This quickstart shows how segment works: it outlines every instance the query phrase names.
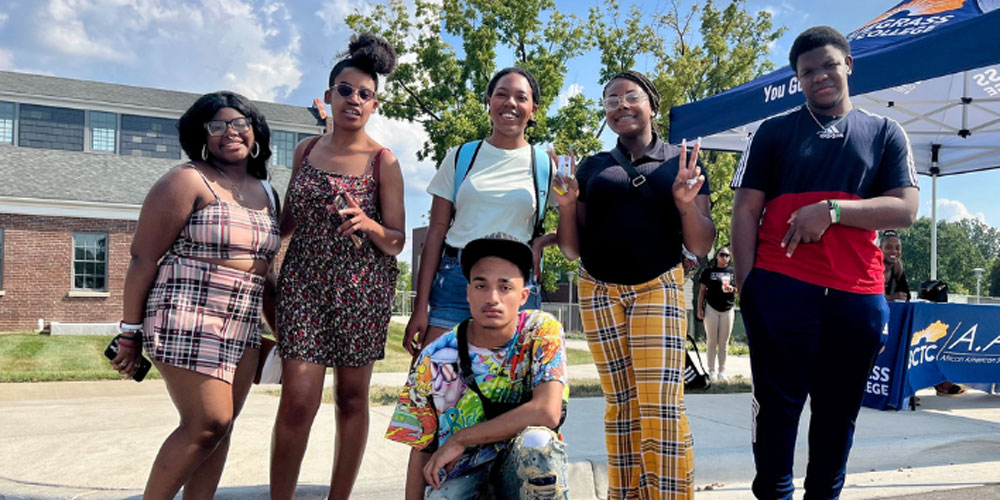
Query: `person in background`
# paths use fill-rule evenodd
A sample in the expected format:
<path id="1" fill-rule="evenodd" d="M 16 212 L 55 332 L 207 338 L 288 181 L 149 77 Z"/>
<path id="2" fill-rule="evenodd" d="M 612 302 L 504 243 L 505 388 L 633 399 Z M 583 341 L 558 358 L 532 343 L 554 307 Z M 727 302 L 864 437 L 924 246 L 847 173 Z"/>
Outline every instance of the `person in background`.
<path id="1" fill-rule="evenodd" d="M 271 264 L 280 247 L 277 194 L 266 180 L 270 132 L 264 117 L 250 101 L 239 94 L 223 91 L 202 95 L 178 121 L 179 141 L 191 161 L 173 168 L 156 182 L 145 198 L 131 246 L 132 257 L 125 278 L 123 313 L 118 355 L 110 362 L 120 373 L 133 374 L 143 345 L 165 382 L 181 422 L 160 447 L 145 487 L 144 499 L 173 499 L 183 486 L 185 499 L 212 499 L 226 462 L 234 422 L 246 400 L 257 366 L 261 341 L 261 315 L 264 298 L 274 292 Z"/>
<path id="2" fill-rule="evenodd" d="M 912 298 L 902 263 L 902 247 L 900 238 L 896 230 L 887 230 L 882 232 L 880 239 L 880 247 L 883 253 L 885 288 L 886 299 L 890 301 L 908 301 Z"/>
<path id="3" fill-rule="evenodd" d="M 599 374 L 606 401 L 605 426 L 610 498 L 685 499 L 693 498 L 693 442 L 684 409 L 683 388 L 687 324 L 682 286 L 685 280 L 682 253 L 684 246 L 697 256 L 705 256 L 712 247 L 716 229 L 710 217 L 708 181 L 697 161 L 698 145 L 691 151 L 665 143 L 658 137 L 654 122 L 661 96 L 647 76 L 633 70 L 614 75 L 602 92 L 607 124 L 619 136 L 615 149 L 585 159 L 574 177 L 558 177 L 555 190 L 560 212 L 558 239 L 562 252 L 570 260 L 580 258 L 579 293 L 583 327 Z"/>
<path id="4" fill-rule="evenodd" d="M 729 341 L 733 325 L 736 288 L 734 284 L 734 270 L 730 265 L 731 253 L 728 247 L 721 247 L 712 260 L 712 266 L 704 270 L 699 279 L 698 306 L 697 315 L 704 323 L 707 341 L 707 350 L 709 377 L 716 380 L 726 380 L 725 367 Z M 718 372 L 715 368 L 716 355 L 718 359 Z"/>
<path id="5" fill-rule="evenodd" d="M 495 233 L 468 243 L 464 248 L 460 263 L 463 274 L 470 283 L 466 288 L 471 317 L 423 348 L 410 372 L 385 437 L 412 446 L 406 478 L 406 499 L 568 499 L 565 446 L 556 430 L 561 425 L 568 399 L 564 334 L 560 323 L 550 314 L 540 310 L 518 311 L 531 294 L 524 285 L 533 268 L 533 249 L 506 233 Z"/>
<path id="6" fill-rule="evenodd" d="M 278 284 L 277 318 L 278 348 L 283 361 L 281 398 L 274 428 L 270 474 L 271 499 L 292 499 L 312 424 L 320 406 L 327 367 L 333 367 L 336 434 L 332 476 L 328 499 L 349 499 L 363 457 L 369 425 L 369 384 L 375 361 L 384 358 L 387 333 L 398 272 L 395 257 L 404 246 L 403 178 L 397 157 L 369 136 L 364 128 L 377 108 L 378 75 L 390 74 L 396 63 L 396 54 L 386 41 L 366 32 L 351 39 L 348 56 L 332 67 L 325 99 L 331 106 L 333 129 L 326 134 L 304 140 L 296 148 L 287 196 L 288 209 L 281 222 L 282 236 L 293 235 L 283 262 Z"/>
<path id="7" fill-rule="evenodd" d="M 884 260 L 885 294 L 887 301 L 910 301 L 911 294 L 903 267 L 902 258 L 902 246 L 900 236 L 896 230 L 887 230 L 882 232 L 880 239 L 880 247 L 882 251 Z M 944 397 L 960 397 L 966 395 L 966 390 L 963 386 L 947 381 L 935 385 L 936 395 Z"/>
<path id="8" fill-rule="evenodd" d="M 839 499 L 846 475 L 846 466 L 867 381 L 889 319 L 884 293 L 882 254 L 876 244 L 876 230 L 909 226 L 915 220 L 918 204 L 918 187 L 912 152 L 906 135 L 899 123 L 852 106 L 848 82 L 854 66 L 847 39 L 833 28 L 822 26 L 807 29 L 794 40 L 788 58 L 806 101 L 802 106 L 764 121 L 750 139 L 733 177 L 734 198 L 732 232 L 736 282 L 749 345 L 753 385 L 751 440 L 757 469 L 751 491 L 760 499 L 791 499 L 794 493 L 793 464 L 800 414 L 808 397 L 810 403 L 809 458 L 804 485 L 806 498 Z"/>

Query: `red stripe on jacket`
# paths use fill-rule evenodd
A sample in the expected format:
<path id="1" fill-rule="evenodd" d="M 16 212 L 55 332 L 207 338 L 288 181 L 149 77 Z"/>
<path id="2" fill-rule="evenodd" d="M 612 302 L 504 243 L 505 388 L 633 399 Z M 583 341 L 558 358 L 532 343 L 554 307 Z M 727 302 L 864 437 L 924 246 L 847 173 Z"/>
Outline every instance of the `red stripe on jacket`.
<path id="1" fill-rule="evenodd" d="M 759 230 L 755 266 L 789 276 L 815 285 L 853 293 L 870 294 L 884 294 L 884 268 L 882 251 L 875 243 L 876 231 L 849 227 L 838 224 L 831 225 L 817 243 L 800 243 L 791 257 L 786 257 L 786 249 L 779 246 L 790 226 L 787 222 L 793 212 L 804 206 L 827 199 L 861 199 L 857 196 L 841 192 L 810 192 L 781 195 L 767 202 Z"/>

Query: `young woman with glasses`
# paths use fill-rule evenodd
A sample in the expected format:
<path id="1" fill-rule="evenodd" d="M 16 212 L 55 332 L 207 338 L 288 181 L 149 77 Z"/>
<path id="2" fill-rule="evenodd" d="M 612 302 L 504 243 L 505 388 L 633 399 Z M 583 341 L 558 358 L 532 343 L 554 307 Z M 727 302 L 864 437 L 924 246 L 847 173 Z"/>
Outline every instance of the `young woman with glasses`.
<path id="1" fill-rule="evenodd" d="M 683 376 L 687 326 L 683 290 L 682 244 L 697 255 L 705 255 L 711 248 L 715 230 L 709 214 L 708 182 L 697 161 L 698 145 L 691 151 L 664 143 L 657 135 L 654 121 L 661 97 L 651 82 L 639 72 L 627 71 L 614 76 L 604 89 L 603 100 L 608 126 L 619 136 L 616 149 L 587 158 L 580 166 L 575 178 L 558 177 L 555 191 L 560 211 L 558 242 L 567 259 L 581 258 L 579 293 L 583 325 L 601 380 L 606 400 L 605 426 L 609 468 L 609 498 L 688 499 L 693 497 L 693 453 L 691 437 L 683 406 Z"/>
<path id="2" fill-rule="evenodd" d="M 162 445 L 151 469 L 143 499 L 172 499 L 183 486 L 185 498 L 213 498 L 226 461 L 234 421 L 244 403 L 255 374 L 261 341 L 260 322 L 265 288 L 272 292 L 273 275 L 268 271 L 280 247 L 277 195 L 267 182 L 266 162 L 270 156 L 268 124 L 254 105 L 242 96 L 229 92 L 218 92 L 201 96 L 178 121 L 179 141 L 191 161 L 172 169 L 155 183 L 145 198 L 131 246 L 132 257 L 125 279 L 123 314 L 118 354 L 110 364 L 124 375 L 134 373 L 143 344 L 163 378 L 181 421 Z"/>
<path id="3" fill-rule="evenodd" d="M 538 277 L 543 248 L 555 243 L 555 234 L 535 235 L 535 216 L 546 207 L 536 207 L 536 189 L 547 190 L 548 186 L 536 187 L 533 164 L 550 170 L 548 178 L 554 177 L 555 168 L 549 157 L 537 158 L 525 136 L 526 129 L 533 124 L 540 97 L 537 81 L 528 70 L 511 66 L 496 73 L 488 83 L 485 101 L 493 131 L 485 140 L 463 145 L 448 151 L 426 191 L 433 196 L 429 227 L 422 251 L 416 286 L 416 298 L 403 342 L 405 348 L 414 356 L 426 345 L 471 316 L 466 295 L 467 281 L 462 273 L 459 257 L 462 248 L 469 242 L 496 231 L 505 232 L 524 242 L 531 242 L 535 257 L 533 274 L 528 285 L 532 293 L 523 309 L 540 309 Z M 463 178 L 456 178 L 458 148 L 475 152 Z"/>
<path id="4" fill-rule="evenodd" d="M 711 266 L 703 271 L 699 279 L 697 318 L 703 321 L 706 334 L 708 367 L 710 378 L 720 380 L 726 380 L 725 367 L 729 340 L 733 325 L 736 287 L 734 270 L 731 264 L 731 253 L 729 247 L 721 247 L 711 261 Z M 718 359 L 718 370 L 714 369 Z"/>
<path id="5" fill-rule="evenodd" d="M 397 275 L 396 256 L 404 246 L 403 180 L 397 157 L 366 134 L 365 126 L 377 106 L 378 75 L 388 75 L 397 63 L 394 51 L 385 40 L 367 33 L 354 38 L 349 46 L 349 56 L 333 66 L 324 100 L 332 107 L 333 131 L 303 141 L 297 146 L 286 202 L 288 208 L 281 221 L 281 237 L 292 236 L 278 279 L 277 334 L 283 374 L 281 397 L 273 437 L 270 478 L 271 499 L 292 499 L 310 430 L 321 401 L 326 369 L 333 366 L 336 433 L 333 472 L 328 499 L 348 499 L 362 460 L 369 425 L 368 389 L 374 362 L 383 358 Z"/>

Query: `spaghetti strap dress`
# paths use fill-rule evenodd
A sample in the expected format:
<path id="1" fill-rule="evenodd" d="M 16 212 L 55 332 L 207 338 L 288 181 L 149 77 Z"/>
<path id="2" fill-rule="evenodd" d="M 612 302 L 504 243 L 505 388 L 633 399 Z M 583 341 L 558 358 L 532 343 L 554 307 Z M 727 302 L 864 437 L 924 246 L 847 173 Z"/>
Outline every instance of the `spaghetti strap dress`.
<path id="1" fill-rule="evenodd" d="M 342 221 L 338 214 L 327 209 L 337 194 L 349 193 L 370 218 L 381 223 L 378 201 L 376 173 L 383 149 L 362 176 L 352 176 L 320 170 L 310 163 L 309 154 L 318 137 L 306 149 L 300 170 L 289 188 L 287 207 L 296 222 L 296 227 L 280 270 L 277 305 L 278 345 L 281 357 L 328 366 L 365 366 L 383 358 L 398 271 L 395 257 L 386 254 L 361 232 L 356 232 L 362 244 L 356 247 L 349 236 L 336 232 Z"/>

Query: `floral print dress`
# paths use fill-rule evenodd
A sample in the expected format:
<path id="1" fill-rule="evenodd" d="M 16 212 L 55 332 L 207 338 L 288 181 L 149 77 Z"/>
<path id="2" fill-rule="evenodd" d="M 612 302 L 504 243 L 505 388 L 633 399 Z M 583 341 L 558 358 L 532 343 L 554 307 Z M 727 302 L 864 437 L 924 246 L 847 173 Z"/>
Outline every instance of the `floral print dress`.
<path id="1" fill-rule="evenodd" d="M 337 229 L 342 222 L 339 214 L 326 210 L 337 194 L 350 193 L 367 215 L 377 222 L 382 222 L 377 207 L 377 187 L 373 172 L 381 155 L 377 155 L 372 167 L 359 177 L 327 172 L 309 164 L 309 154 L 315 141 L 305 151 L 300 170 L 290 185 L 287 206 L 297 224 L 280 271 L 277 302 L 278 344 L 281 357 L 330 366 L 365 366 L 383 358 L 398 272 L 395 257 L 386 254 L 361 232 L 356 232 L 363 242 L 358 248 L 349 236 L 338 234 Z"/>

